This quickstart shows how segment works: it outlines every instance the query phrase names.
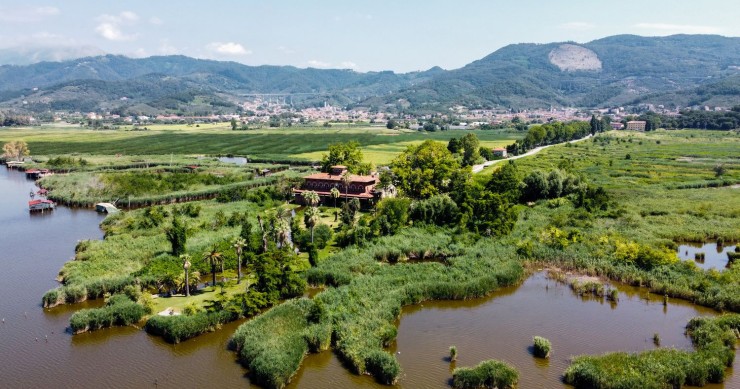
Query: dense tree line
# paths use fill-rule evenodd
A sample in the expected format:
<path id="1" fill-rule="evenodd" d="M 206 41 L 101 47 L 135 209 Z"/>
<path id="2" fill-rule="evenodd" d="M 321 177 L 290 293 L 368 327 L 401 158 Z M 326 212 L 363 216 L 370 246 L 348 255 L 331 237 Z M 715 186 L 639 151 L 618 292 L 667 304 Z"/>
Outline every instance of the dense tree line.
<path id="1" fill-rule="evenodd" d="M 564 142 L 582 138 L 593 132 L 591 123 L 580 121 L 572 121 L 567 123 L 557 122 L 549 123 L 530 127 L 525 137 L 508 146 L 507 147 L 507 153 L 514 155 L 518 155 L 526 152 L 536 147 Z M 597 126 L 595 129 L 602 132 L 605 128 L 603 126 Z"/>
<path id="2" fill-rule="evenodd" d="M 736 105 L 729 111 L 715 111 L 689 110 L 681 111 L 680 116 L 668 116 L 650 112 L 644 114 L 638 117 L 638 119 L 647 121 L 646 130 L 654 130 L 658 128 L 678 129 L 685 128 L 715 130 L 730 130 L 740 128 L 740 105 Z"/>

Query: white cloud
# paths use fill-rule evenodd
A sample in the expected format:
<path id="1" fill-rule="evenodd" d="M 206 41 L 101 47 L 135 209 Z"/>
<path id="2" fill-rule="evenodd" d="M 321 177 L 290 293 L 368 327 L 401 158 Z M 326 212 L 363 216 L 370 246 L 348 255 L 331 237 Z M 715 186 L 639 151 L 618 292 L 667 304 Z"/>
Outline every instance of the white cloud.
<path id="1" fill-rule="evenodd" d="M 116 15 L 104 14 L 100 15 L 97 19 L 99 22 L 95 29 L 97 34 L 106 39 L 114 41 L 131 41 L 136 39 L 139 36 L 135 34 L 127 34 L 123 32 L 122 27 L 125 26 L 129 26 L 138 23 L 139 17 L 136 13 L 129 11 L 123 11 Z"/>
<path id="2" fill-rule="evenodd" d="M 668 23 L 637 23 L 633 27 L 646 30 L 650 30 L 657 34 L 675 34 L 679 33 L 696 34 L 717 34 L 721 32 L 720 28 L 714 26 L 694 25 L 666 24 Z"/>
<path id="3" fill-rule="evenodd" d="M 559 28 L 569 30 L 583 31 L 592 29 L 596 27 L 594 24 L 585 22 L 567 22 L 569 23 L 565 23 L 558 25 Z"/>
<path id="4" fill-rule="evenodd" d="M 318 68 L 327 68 L 331 67 L 331 64 L 329 63 L 317 60 L 308 60 L 307 63 L 309 67 Z"/>
<path id="5" fill-rule="evenodd" d="M 214 52 L 218 54 L 232 56 L 240 56 L 252 54 L 253 53 L 240 44 L 233 42 L 211 42 L 206 47 L 209 51 Z"/>
<path id="6" fill-rule="evenodd" d="M 170 43 L 168 39 L 164 39 L 160 41 L 160 45 L 158 49 L 158 53 L 162 55 L 169 55 L 178 54 L 179 52 L 177 48 Z"/>
<path id="7" fill-rule="evenodd" d="M 37 22 L 56 15 L 60 14 L 59 8 L 51 6 L 21 7 L 15 7 L 9 8 L 0 6 L 0 22 L 20 23 Z"/>
<path id="8" fill-rule="evenodd" d="M 161 25 L 164 23 L 163 20 L 155 16 L 156 17 L 153 17 L 149 18 L 149 23 L 153 25 Z"/>
<path id="9" fill-rule="evenodd" d="M 355 69 L 357 68 L 357 64 L 353 62 L 349 61 L 344 61 L 340 63 L 340 67 L 344 69 Z"/>

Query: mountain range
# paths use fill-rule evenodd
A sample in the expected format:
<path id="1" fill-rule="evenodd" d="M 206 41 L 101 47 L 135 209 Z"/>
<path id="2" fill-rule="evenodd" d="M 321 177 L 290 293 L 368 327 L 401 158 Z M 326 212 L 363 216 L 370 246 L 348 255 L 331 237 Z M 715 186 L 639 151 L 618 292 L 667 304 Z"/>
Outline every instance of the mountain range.
<path id="1" fill-rule="evenodd" d="M 543 44 L 511 44 L 459 69 L 447 70 L 435 67 L 423 72 L 397 73 L 387 71 L 362 73 L 350 70 L 302 68 L 287 66 L 249 66 L 238 63 L 196 59 L 183 56 L 163 56 L 135 59 L 112 55 L 96 56 L 58 62 L 41 62 L 22 66 L 0 65 L 0 109 L 12 108 L 34 112 L 65 110 L 118 112 L 122 114 L 166 112 L 188 113 L 233 112 L 237 101 L 254 94 L 278 95 L 299 107 L 329 103 L 350 107 L 359 106 L 382 110 L 439 111 L 459 104 L 472 108 L 543 108 L 568 106 L 583 107 L 626 106 L 646 103 L 680 106 L 710 105 L 728 106 L 740 103 L 740 38 L 711 35 L 676 35 L 664 37 L 645 37 L 630 35 L 619 35 L 584 43 L 566 42 Z"/>

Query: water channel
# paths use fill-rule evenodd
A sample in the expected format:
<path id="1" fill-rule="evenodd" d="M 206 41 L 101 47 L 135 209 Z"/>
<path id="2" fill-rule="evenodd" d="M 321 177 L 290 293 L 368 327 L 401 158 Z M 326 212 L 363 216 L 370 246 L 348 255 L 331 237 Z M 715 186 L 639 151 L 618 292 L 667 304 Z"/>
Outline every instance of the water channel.
<path id="1" fill-rule="evenodd" d="M 97 301 L 45 310 L 40 306 L 40 295 L 56 285 L 54 278 L 63 262 L 71 258 L 77 240 L 103 237 L 97 225 L 103 217 L 92 211 L 59 207 L 51 213 L 30 216 L 26 207 L 32 183 L 23 174 L 0 167 L 0 263 L 4 271 L 0 283 L 0 316 L 5 320 L 0 325 L 0 387 L 19 388 L 73 387 L 77 388 L 132 387 L 182 388 L 218 386 L 228 388 L 249 386 L 246 371 L 236 362 L 236 355 L 226 349 L 227 340 L 241 322 L 227 324 L 220 330 L 177 345 L 171 345 L 136 328 L 115 328 L 74 336 L 66 332 L 69 316 L 77 309 L 101 304 Z M 543 388 L 564 387 L 559 378 L 572 355 L 622 350 L 635 351 L 653 348 L 652 335 L 659 332 L 664 347 L 691 348 L 690 341 L 682 332 L 689 318 L 698 315 L 714 315 L 714 311 L 673 299 L 664 308 L 661 298 L 633 288 L 620 287 L 620 301 L 617 305 L 576 296 L 565 286 L 547 279 L 543 273 L 537 273 L 519 286 L 503 289 L 488 298 L 461 302 L 431 302 L 403 309 L 397 342 L 389 350 L 396 353 L 403 370 L 399 386 L 406 388 L 446 388 L 453 366 L 445 360 L 450 345 L 455 345 L 460 353 L 456 366 L 470 366 L 489 358 L 503 359 L 516 366 L 521 372 L 520 388 Z M 307 356 L 290 388 L 382 387 L 369 378 L 350 374 L 332 352 Z M 537 360 L 530 355 L 532 335 L 546 336 L 553 342 L 553 357 L 548 361 Z M 710 388 L 740 388 L 740 375 L 730 372 L 725 383 Z"/>

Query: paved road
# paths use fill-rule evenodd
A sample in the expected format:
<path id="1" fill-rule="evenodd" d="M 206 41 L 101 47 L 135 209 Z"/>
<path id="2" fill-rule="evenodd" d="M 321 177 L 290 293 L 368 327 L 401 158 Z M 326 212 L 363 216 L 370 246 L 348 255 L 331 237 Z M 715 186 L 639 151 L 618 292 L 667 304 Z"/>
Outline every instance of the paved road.
<path id="1" fill-rule="evenodd" d="M 574 143 L 582 141 L 588 139 L 592 137 L 589 133 L 586 137 L 576 140 L 538 147 L 530 150 L 526 153 L 504 159 L 497 160 L 491 161 L 487 161 L 482 164 L 476 165 L 473 166 L 472 171 L 473 173 L 477 173 L 481 171 L 486 167 L 490 166 L 503 161 L 514 160 L 525 157 L 533 155 L 549 147 L 560 145 L 567 143 Z"/>

